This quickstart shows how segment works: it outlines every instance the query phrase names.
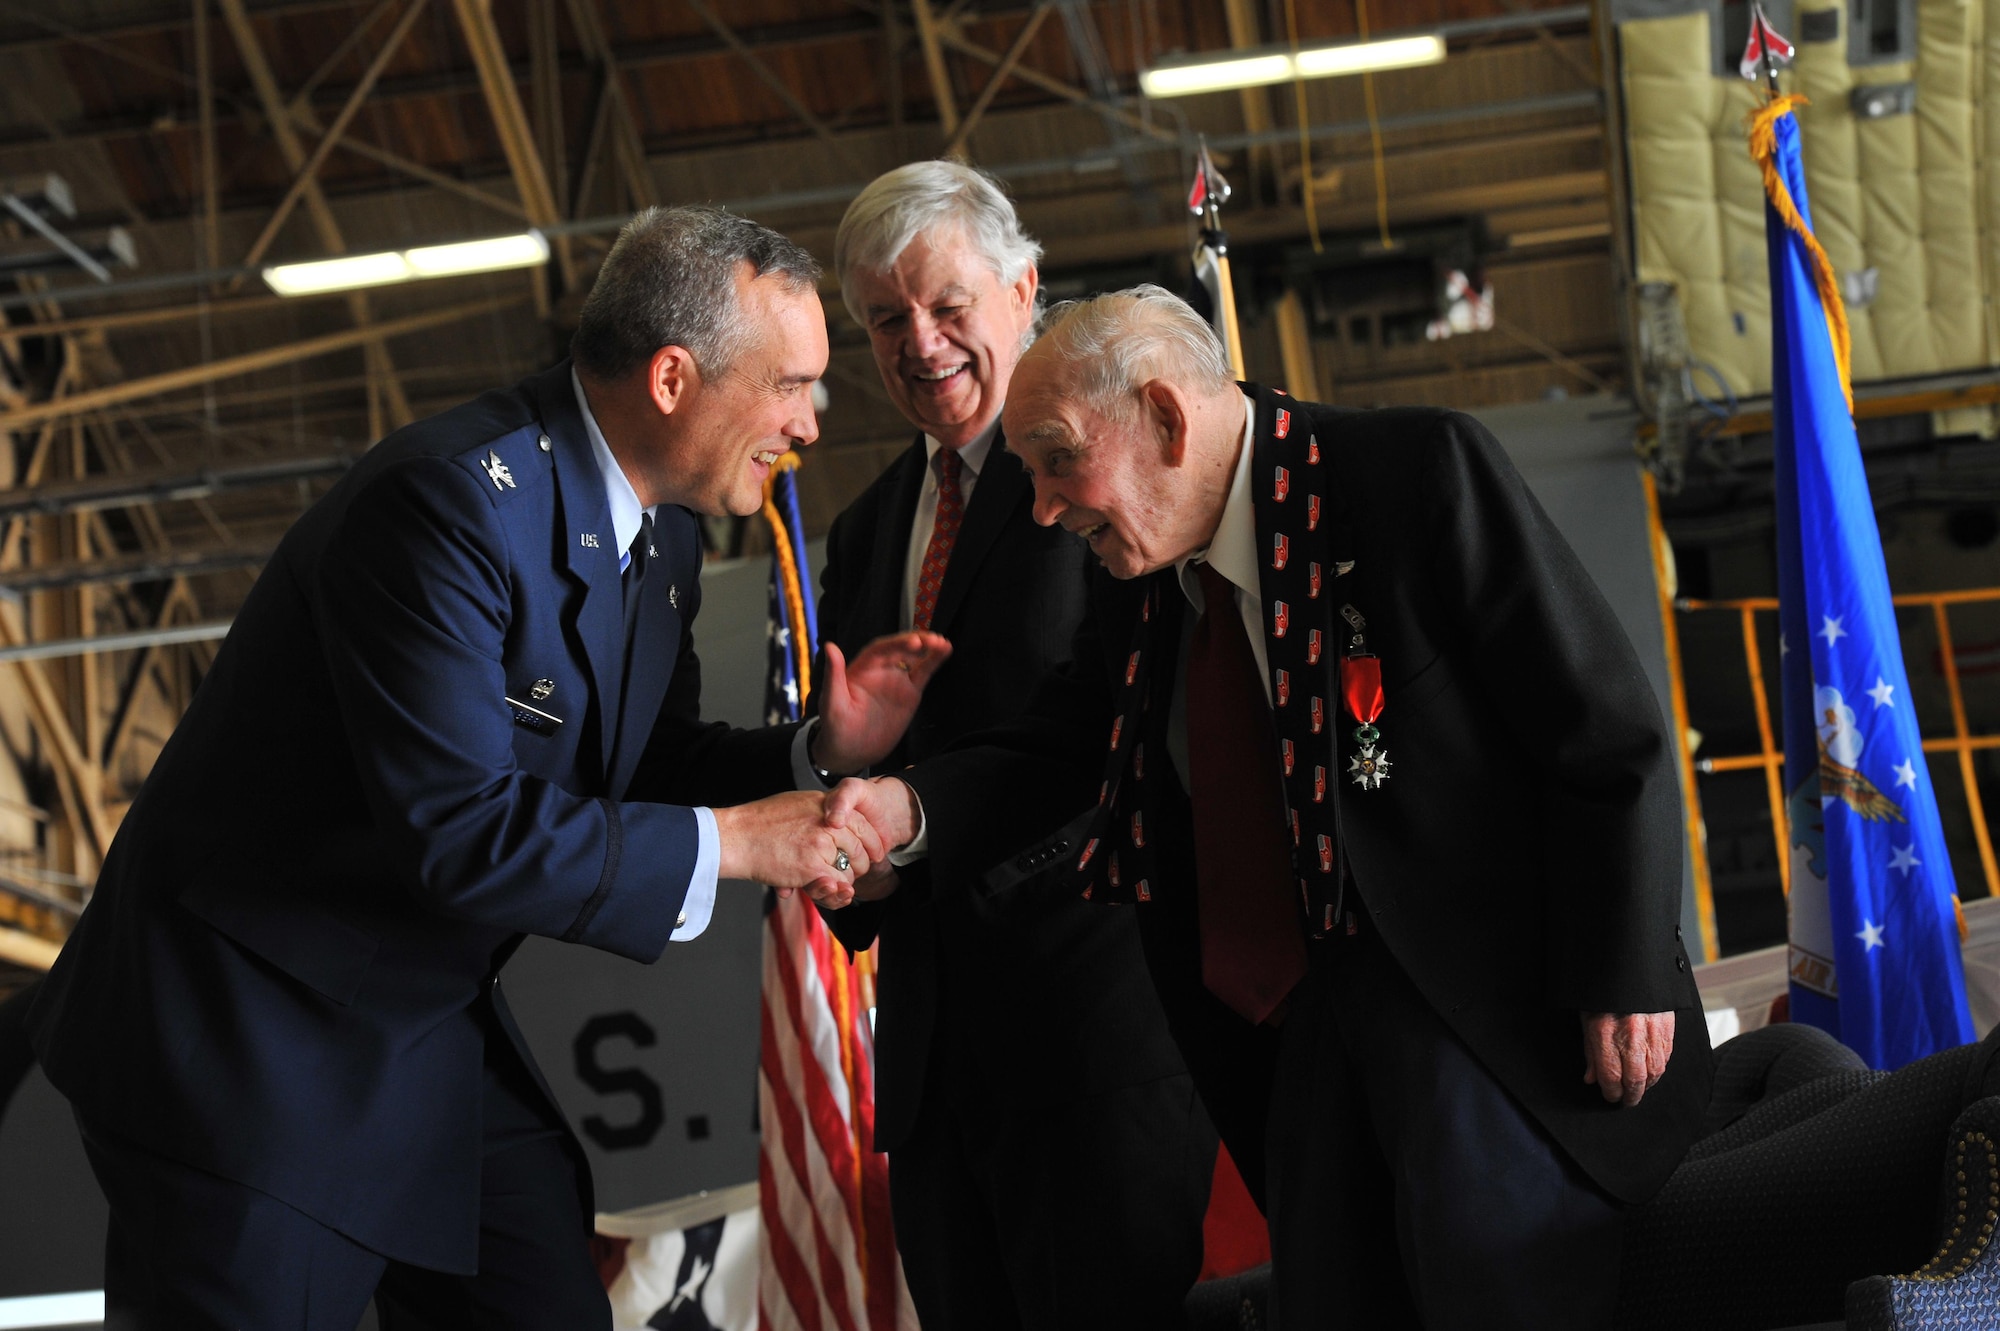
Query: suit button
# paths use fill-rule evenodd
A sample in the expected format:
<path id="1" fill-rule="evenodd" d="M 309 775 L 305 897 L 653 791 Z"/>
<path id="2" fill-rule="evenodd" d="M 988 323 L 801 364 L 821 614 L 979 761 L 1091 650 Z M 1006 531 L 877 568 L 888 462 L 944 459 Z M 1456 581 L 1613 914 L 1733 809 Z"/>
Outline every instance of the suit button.
<path id="1" fill-rule="evenodd" d="M 677 928 L 686 926 L 687 921 L 687 916 L 685 911 L 681 911 L 677 915 L 675 926 Z"/>
<path id="2" fill-rule="evenodd" d="M 1053 848 L 1052 855 L 1057 856 L 1067 853 L 1069 849 L 1069 844 L 1066 839 L 1059 839 L 1055 844 Z"/>
<path id="3" fill-rule="evenodd" d="M 1688 964 L 1686 957 L 1677 955 L 1674 961 L 1678 970 L 1686 971 Z"/>
<path id="4" fill-rule="evenodd" d="M 1036 867 L 1034 857 L 1030 855 L 1024 854 L 1016 859 L 1016 868 L 1022 871 L 1030 871 Z"/>
<path id="5" fill-rule="evenodd" d="M 1683 941 L 1683 932 L 1682 927 L 1677 925 L 1675 928 L 1675 936 L 1677 941 Z"/>

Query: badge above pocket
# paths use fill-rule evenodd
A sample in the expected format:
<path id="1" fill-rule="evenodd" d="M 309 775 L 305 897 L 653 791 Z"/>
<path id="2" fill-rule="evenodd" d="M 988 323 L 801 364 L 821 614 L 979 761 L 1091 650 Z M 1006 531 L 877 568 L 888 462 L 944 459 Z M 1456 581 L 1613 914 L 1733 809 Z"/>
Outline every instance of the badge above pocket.
<path id="1" fill-rule="evenodd" d="M 563 722 L 562 718 L 534 704 L 545 704 L 554 692 L 554 682 L 546 678 L 537 678 L 527 691 L 533 703 L 525 702 L 508 695 L 503 699 L 510 709 L 514 723 L 544 735 L 552 735 Z"/>

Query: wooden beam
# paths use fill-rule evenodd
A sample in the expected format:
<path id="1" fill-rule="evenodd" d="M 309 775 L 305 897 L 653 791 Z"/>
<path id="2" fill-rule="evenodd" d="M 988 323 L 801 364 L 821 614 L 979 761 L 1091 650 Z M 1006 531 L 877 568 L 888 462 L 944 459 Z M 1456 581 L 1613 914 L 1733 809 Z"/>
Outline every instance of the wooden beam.
<path id="1" fill-rule="evenodd" d="M 248 251 L 240 266 L 247 269 L 258 264 L 307 190 L 316 184 L 319 171 L 374 88 L 380 77 L 425 9 L 427 0 L 411 0 L 402 16 L 372 60 L 347 101 L 306 160 L 297 170 L 292 183 Z M 240 287 L 243 278 L 239 275 L 235 285 Z"/>
<path id="2" fill-rule="evenodd" d="M 1247 49 L 1264 45 L 1256 0 L 1223 0 L 1231 49 Z M 1243 88 L 1239 94 L 1246 132 L 1253 134 L 1267 134 L 1275 125 L 1268 88 Z M 1249 155 L 1257 173 L 1275 179 L 1274 146 L 1261 146 L 1252 149 Z M 1262 192 L 1253 189 L 1249 197 L 1256 197 Z"/>
<path id="3" fill-rule="evenodd" d="M 290 169 L 296 173 L 306 163 L 307 155 L 276 83 L 275 78 L 241 0 L 218 0 L 270 128 Z M 391 422 L 399 427 L 413 419 L 392 362 L 379 337 L 368 344 L 367 356 L 372 370 L 381 376 L 387 397 Z M 317 182 L 310 182 L 305 192 L 304 206 L 322 245 L 333 255 L 348 252 L 341 231 Z M 365 328 L 373 322 L 367 294 L 354 291 L 346 299 L 356 325 Z"/>
<path id="4" fill-rule="evenodd" d="M 1274 316 L 1286 389 L 1295 398 L 1307 401 L 1326 402 L 1318 382 L 1311 338 L 1301 298 L 1296 290 L 1287 290 L 1274 307 Z"/>
<path id="5" fill-rule="evenodd" d="M 51 969 L 60 951 L 61 945 L 41 937 L 15 928 L 0 926 L 0 960 L 25 968 L 46 972 Z"/>
<path id="6" fill-rule="evenodd" d="M 1013 70 L 1015 77 L 1059 98 L 1087 108 L 1108 119 L 1163 142 L 1180 143 L 1177 135 L 1096 98 L 1083 90 L 1024 65 Z M 957 29 L 943 28 L 938 33 L 939 41 L 953 50 L 997 68 L 1003 59 L 1001 55 L 966 38 Z"/>
<path id="7" fill-rule="evenodd" d="M 149 644 L 140 650 L 123 687 L 104 741 L 101 764 L 107 772 L 113 768 L 132 732 L 132 722 L 138 711 L 137 701 L 161 650 L 159 644 Z M 168 626 L 183 603 L 192 604 L 185 578 L 176 578 L 169 588 L 151 627 L 162 628 Z"/>
<path id="8" fill-rule="evenodd" d="M 518 303 L 519 297 L 503 297 L 466 303 L 352 330 L 324 335 L 122 383 L 73 393 L 63 398 L 0 413 L 0 431 L 17 430 L 38 423 L 158 395 L 183 388 L 363 346 L 453 323 Z"/>
<path id="9" fill-rule="evenodd" d="M 956 134 L 959 122 L 948 69 L 945 63 L 941 44 L 946 35 L 942 32 L 928 0 L 910 0 L 916 31 L 943 132 L 949 138 Z"/>
<path id="10" fill-rule="evenodd" d="M 453 0 L 453 7 L 479 77 L 480 86 L 529 220 L 536 226 L 553 227 L 562 220 L 515 82 L 514 74 L 493 19 L 490 0 Z M 567 236 L 554 237 L 558 270 L 565 290 L 575 285 L 575 267 Z M 537 293 L 546 293 L 542 282 L 531 275 Z"/>
<path id="11" fill-rule="evenodd" d="M 195 48 L 198 107 L 198 140 L 202 209 L 202 265 L 211 272 L 220 266 L 219 231 L 219 170 L 216 155 L 211 41 L 207 22 L 210 0 L 193 0 L 193 40 Z"/>
<path id="12" fill-rule="evenodd" d="M 339 150 L 353 154 L 522 221 L 528 220 L 527 212 L 519 203 L 349 135 L 341 138 L 338 143 Z M 293 112 L 294 123 L 305 132 L 316 137 L 323 133 L 309 109 L 298 109 Z"/>
<path id="13" fill-rule="evenodd" d="M 1042 24 L 1053 8 L 1053 0 L 1041 0 L 989 79 L 963 120 L 951 135 L 942 155 L 948 157 L 961 156 L 970 136 L 976 129 L 1001 87 L 1014 72 Z"/>
<path id="14" fill-rule="evenodd" d="M 588 158 L 594 156 L 604 142 L 610 142 L 635 209 L 651 208 L 659 202 L 637 118 L 625 87 L 622 66 L 605 30 L 598 0 L 568 0 L 573 25 L 587 54 L 597 65 L 600 73 L 599 104 L 593 120 Z M 590 191 L 580 180 L 574 208 L 580 210 Z"/>
<path id="15" fill-rule="evenodd" d="M 847 155 L 846 145 L 833 132 L 710 7 L 705 0 L 685 0 L 689 7 L 729 46 L 732 51 L 786 106 L 810 131 L 843 155 Z"/>

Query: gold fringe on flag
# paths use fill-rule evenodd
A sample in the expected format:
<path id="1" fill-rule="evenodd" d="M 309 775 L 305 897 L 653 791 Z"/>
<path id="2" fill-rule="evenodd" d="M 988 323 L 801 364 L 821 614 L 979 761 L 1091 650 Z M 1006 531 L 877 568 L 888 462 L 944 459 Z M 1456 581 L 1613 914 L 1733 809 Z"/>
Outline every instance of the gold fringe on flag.
<path id="1" fill-rule="evenodd" d="M 800 459 L 798 452 L 786 452 L 777 459 L 763 486 L 762 513 L 772 531 L 775 556 L 784 588 L 789 624 L 798 665 L 799 705 L 802 711 L 810 695 L 812 662 L 806 647 L 809 641 L 805 618 L 801 577 L 790 536 L 773 498 L 775 484 L 781 472 L 799 467 Z"/>
<path id="2" fill-rule="evenodd" d="M 1827 321 L 1843 392 L 1851 415 L 1854 408 L 1850 374 L 1850 330 L 1835 271 L 1825 251 L 1803 219 L 1775 166 L 1775 121 L 1796 106 L 1810 104 L 1808 98 L 1799 94 L 1778 95 L 1752 113 L 1749 123 L 1749 153 L 1760 166 L 1767 198 L 1785 225 L 1801 239 L 1811 258 L 1815 281 Z"/>

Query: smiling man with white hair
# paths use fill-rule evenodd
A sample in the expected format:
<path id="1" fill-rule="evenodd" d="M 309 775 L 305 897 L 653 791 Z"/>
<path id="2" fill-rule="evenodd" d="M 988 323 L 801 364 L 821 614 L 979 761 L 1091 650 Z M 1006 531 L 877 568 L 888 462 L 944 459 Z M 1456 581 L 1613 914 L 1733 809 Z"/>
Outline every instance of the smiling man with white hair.
<path id="1" fill-rule="evenodd" d="M 854 949 L 882 940 L 875 1147 L 888 1152 L 896 1234 L 916 1308 L 926 1330 L 1179 1326 L 1183 1297 L 1200 1269 L 1202 1219 L 1215 1141 L 1152 991 L 1134 919 L 1072 899 L 1022 903 L 989 901 L 975 876 L 936 873 L 921 862 L 862 884 L 863 904 L 829 915 L 835 934 Z M 1009 200 L 989 178 L 957 162 L 912 162 L 877 179 L 853 201 L 836 236 L 836 268 L 848 309 L 867 331 L 884 386 L 919 437 L 833 524 L 820 609 L 822 640 L 851 649 L 880 635 L 925 627 L 952 640 L 953 654 L 932 682 L 905 741 L 878 771 L 926 759 L 959 737 L 1017 716 L 1043 672 L 1066 662 L 1086 598 L 1089 552 L 1074 535 L 1034 523 L 1030 480 L 1001 437 L 1000 412 L 1036 314 L 1038 246 L 1022 229 Z"/>
<path id="2" fill-rule="evenodd" d="M 1710 1078 L 1704 1024 L 1679 931 L 1681 819 L 1672 752 L 1650 685 L 1610 608 L 1490 434 L 1468 416 L 1432 408 L 1342 411 L 1234 382 L 1210 327 L 1171 293 L 1144 286 L 1058 308 L 1014 376 L 1005 425 L 1033 479 L 1036 521 L 1077 533 L 1102 562 L 1072 670 L 1047 677 L 1020 718 L 892 778 L 845 784 L 829 802 L 829 818 L 859 807 L 905 857 L 927 850 L 935 877 L 969 878 L 991 897 L 1127 903 L 1140 922 L 1162 1001 L 1221 1135 L 1260 1187 L 1273 1243 L 1272 1325 L 1284 1331 L 1339 1325 L 1545 1330 L 1604 1327 L 1617 1285 L 1623 1210 L 1661 1187 L 1698 1128 Z M 1057 833 L 1043 831 L 1081 805 L 1089 811 Z"/>

